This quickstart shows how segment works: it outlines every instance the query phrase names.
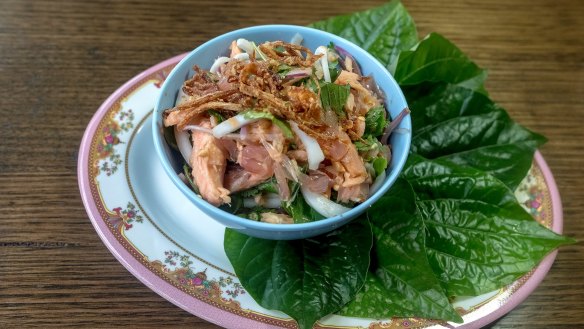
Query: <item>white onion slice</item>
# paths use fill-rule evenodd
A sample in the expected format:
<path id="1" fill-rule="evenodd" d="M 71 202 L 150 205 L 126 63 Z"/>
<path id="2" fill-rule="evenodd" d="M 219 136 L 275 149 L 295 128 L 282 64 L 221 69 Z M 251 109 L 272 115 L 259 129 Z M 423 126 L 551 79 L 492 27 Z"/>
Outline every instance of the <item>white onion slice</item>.
<path id="1" fill-rule="evenodd" d="M 241 38 L 236 41 L 237 46 L 248 54 L 252 54 L 254 50 L 253 45 L 248 40 Z"/>
<path id="2" fill-rule="evenodd" d="M 316 140 L 312 137 L 307 134 L 298 127 L 297 123 L 293 121 L 289 121 L 291 128 L 296 134 L 299 138 L 304 146 L 306 150 L 307 154 L 308 165 L 309 169 L 314 170 L 318 169 L 319 165 L 325 158 L 324 154 L 320 146 Z"/>
<path id="3" fill-rule="evenodd" d="M 217 73 L 220 66 L 228 62 L 230 59 L 227 57 L 222 56 L 222 57 L 217 58 L 211 67 L 209 71 L 212 73 Z"/>
<path id="4" fill-rule="evenodd" d="M 291 44 L 300 45 L 302 44 L 303 38 L 301 34 L 297 33 L 292 37 L 292 38 L 290 42 Z"/>
<path id="5" fill-rule="evenodd" d="M 212 129 L 200 126 L 194 125 L 188 125 L 184 127 L 184 130 L 197 131 L 206 133 L 210 134 L 214 134 L 213 133 Z M 221 138 L 226 139 L 234 139 L 243 140 L 245 139 L 243 135 L 239 134 L 235 133 L 237 134 L 227 134 L 222 136 Z"/>
<path id="6" fill-rule="evenodd" d="M 330 83 L 331 82 L 331 78 L 329 69 L 328 58 L 328 52 L 326 47 L 324 46 L 319 46 L 315 51 L 315 55 L 319 55 L 321 54 L 323 55 L 319 60 L 322 66 L 323 75 L 325 81 Z"/>
<path id="7" fill-rule="evenodd" d="M 243 126 L 256 121 L 261 120 L 256 118 L 254 119 L 246 119 L 243 114 L 239 114 L 228 119 L 215 126 L 212 130 L 213 135 L 217 138 L 220 138 L 239 129 Z"/>
<path id="8" fill-rule="evenodd" d="M 372 196 L 383 184 L 385 180 L 386 176 L 386 172 L 384 170 L 380 175 L 376 177 L 375 181 L 373 183 L 370 187 L 369 192 L 369 196 Z"/>
<path id="9" fill-rule="evenodd" d="M 276 209 L 281 207 L 281 200 L 278 194 L 272 193 L 266 194 L 268 195 L 263 196 L 263 202 L 261 205 L 257 203 L 254 197 L 252 197 L 244 198 L 243 202 L 243 206 L 247 208 L 253 208 L 257 206 L 263 206 L 261 207 Z"/>
<path id="10" fill-rule="evenodd" d="M 311 191 L 306 187 L 301 185 L 300 188 L 303 196 L 308 205 L 320 214 L 328 218 L 336 216 L 345 213 L 351 209 L 334 202 L 322 195 Z"/>
<path id="11" fill-rule="evenodd" d="M 248 53 L 241 53 L 236 55 L 235 54 L 234 59 L 239 60 L 245 61 L 249 61 L 250 58 Z"/>
<path id="12" fill-rule="evenodd" d="M 176 138 L 177 145 L 181 154 L 187 163 L 190 164 L 190 156 L 192 152 L 193 148 L 191 144 L 190 139 L 188 132 L 187 132 L 183 130 L 178 130 L 176 124 L 174 127 L 175 140 Z"/>
<path id="13" fill-rule="evenodd" d="M 186 102 L 186 101 L 189 97 L 189 96 L 185 94 L 182 88 L 180 88 L 178 92 L 178 94 L 175 102 L 175 106 L 181 105 L 182 103 Z"/>
<path id="14" fill-rule="evenodd" d="M 204 132 L 207 133 L 212 134 L 212 130 L 209 128 L 204 127 L 196 125 L 186 125 L 183 130 L 187 130 Z"/>

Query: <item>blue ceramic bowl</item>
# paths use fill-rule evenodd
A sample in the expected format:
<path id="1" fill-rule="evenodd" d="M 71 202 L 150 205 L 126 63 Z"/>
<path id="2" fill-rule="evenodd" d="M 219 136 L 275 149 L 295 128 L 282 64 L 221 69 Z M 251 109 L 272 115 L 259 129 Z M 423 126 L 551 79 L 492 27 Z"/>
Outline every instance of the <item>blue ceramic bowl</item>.
<path id="1" fill-rule="evenodd" d="M 329 33 L 306 27 L 286 25 L 266 25 L 246 28 L 230 32 L 217 37 L 199 46 L 190 53 L 172 70 L 162 86 L 153 114 L 153 132 L 155 149 L 167 174 L 182 193 L 206 214 L 224 225 L 251 236 L 269 239 L 287 240 L 311 237 L 328 232 L 347 223 L 361 214 L 382 196 L 394 183 L 403 167 L 409 151 L 411 139 L 411 121 L 409 115 L 404 118 L 398 128 L 404 128 L 398 133 L 392 134 L 390 141 L 392 152 L 392 157 L 386 180 L 380 189 L 366 201 L 341 215 L 314 222 L 298 224 L 273 224 L 249 220 L 226 212 L 212 205 L 193 192 L 176 174 L 182 172 L 183 160 L 179 153 L 173 150 L 165 141 L 163 134 L 163 126 L 162 113 L 165 109 L 173 107 L 179 90 L 186 79 L 194 74 L 192 68 L 195 64 L 208 70 L 216 58 L 228 54 L 229 45 L 234 40 L 242 38 L 259 43 L 267 41 L 281 40 L 289 42 L 297 32 L 304 38 L 303 45 L 314 51 L 319 45 L 328 45 L 331 41 L 349 52 L 359 64 L 364 75 L 372 75 L 375 81 L 386 95 L 385 104 L 392 118 L 396 117 L 407 105 L 405 98 L 397 83 L 383 65 L 363 49 L 344 39 Z M 183 218 L 191 221 L 197 218 Z"/>

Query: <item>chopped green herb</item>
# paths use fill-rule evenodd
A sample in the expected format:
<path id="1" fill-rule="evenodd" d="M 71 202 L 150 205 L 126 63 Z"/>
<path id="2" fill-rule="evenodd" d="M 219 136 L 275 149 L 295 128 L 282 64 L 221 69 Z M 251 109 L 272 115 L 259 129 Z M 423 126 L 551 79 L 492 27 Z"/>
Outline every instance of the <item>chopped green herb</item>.
<path id="1" fill-rule="evenodd" d="M 278 118 L 271 113 L 267 112 L 251 110 L 242 114 L 245 119 L 267 119 L 271 120 L 273 124 L 274 124 L 280 128 L 284 136 L 288 139 L 293 139 L 294 135 L 288 123 Z"/>
<path id="2" fill-rule="evenodd" d="M 278 193 L 278 189 L 277 184 L 275 177 L 273 177 L 247 190 L 242 191 L 240 192 L 243 197 L 251 197 L 257 195 L 261 193 Z"/>
<path id="3" fill-rule="evenodd" d="M 300 190 L 300 186 L 296 183 L 292 183 L 292 195 L 291 200 L 282 202 L 282 207 L 293 219 L 295 223 L 303 223 L 315 221 L 320 220 L 325 218 L 323 216 L 317 212 L 307 204 Z"/>
<path id="4" fill-rule="evenodd" d="M 376 157 L 372 162 L 373 167 L 375 172 L 376 177 L 380 175 L 383 171 L 384 172 L 387 167 L 388 164 L 386 158 L 382 157 Z"/>
<path id="5" fill-rule="evenodd" d="M 323 108 L 327 110 L 332 110 L 340 117 L 345 117 L 344 107 L 347 101 L 350 91 L 350 85 L 339 85 L 325 82 L 321 84 L 320 89 L 320 97 Z"/>
<path id="6" fill-rule="evenodd" d="M 354 143 L 356 147 L 359 152 L 366 152 L 374 150 L 380 148 L 382 145 L 376 138 L 370 135 L 366 136 L 360 140 L 355 141 Z"/>
<path id="7" fill-rule="evenodd" d="M 190 166 L 186 164 L 184 164 L 183 167 L 183 173 L 187 180 L 189 184 L 195 193 L 199 194 L 199 190 L 193 179 Z"/>
<path id="8" fill-rule="evenodd" d="M 255 42 L 251 42 L 252 45 L 256 54 L 263 60 L 266 61 L 267 59 L 266 55 L 264 54 L 263 53 L 257 46 Z"/>
<path id="9" fill-rule="evenodd" d="M 207 110 L 208 114 L 212 116 L 216 119 L 218 123 L 223 122 L 225 119 L 218 111 L 214 110 Z"/>
<path id="10" fill-rule="evenodd" d="M 365 130 L 364 135 L 371 135 L 376 137 L 382 135 L 385 129 L 389 122 L 386 118 L 387 117 L 387 113 L 386 109 L 382 106 L 377 106 L 370 109 L 367 113 L 365 119 L 366 126 Z"/>
<path id="11" fill-rule="evenodd" d="M 331 61 L 330 58 L 328 62 L 329 64 L 329 69 L 331 80 L 334 84 L 334 82 L 337 78 L 341 72 L 341 68 L 339 66 L 339 56 L 337 51 L 336 50 L 333 42 L 330 42 L 328 46 L 327 47 L 329 52 L 331 52 L 335 55 L 335 59 Z"/>
<path id="12" fill-rule="evenodd" d="M 257 221 L 261 221 L 261 215 L 264 213 L 270 212 L 274 212 L 274 209 L 264 208 L 266 207 L 263 207 L 257 206 L 250 209 L 248 208 L 243 208 L 247 210 L 247 211 L 242 213 L 238 213 L 237 215 L 251 220 Z"/>

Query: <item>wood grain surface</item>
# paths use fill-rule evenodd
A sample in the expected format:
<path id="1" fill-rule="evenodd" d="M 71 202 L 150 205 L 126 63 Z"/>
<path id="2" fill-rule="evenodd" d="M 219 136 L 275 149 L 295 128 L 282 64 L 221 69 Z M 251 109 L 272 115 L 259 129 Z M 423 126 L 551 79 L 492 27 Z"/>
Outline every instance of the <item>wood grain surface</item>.
<path id="1" fill-rule="evenodd" d="M 190 50 L 205 40 L 227 31 L 246 26 L 271 23 L 305 24 L 331 16 L 381 5 L 384 1 L 227 1 L 68 1 L 2 0 L 0 7 L 0 328 L 130 327 L 145 328 L 177 327 L 208 328 L 217 327 L 174 306 L 139 282 L 107 250 L 92 227 L 81 201 L 77 184 L 76 165 L 79 144 L 86 126 L 100 104 L 120 85 L 141 71 L 165 59 Z M 577 0 L 508 0 L 422 1 L 404 0 L 405 4 L 416 21 L 421 36 L 436 30 L 451 39 L 481 66 L 489 69 L 488 91 L 520 123 L 547 136 L 550 140 L 541 150 L 555 176 L 563 201 L 565 234 L 584 242 L 584 147 L 584 2 Z M 562 248 L 546 279 L 520 306 L 493 324 L 492 328 L 584 328 L 584 246 L 580 244 Z"/>

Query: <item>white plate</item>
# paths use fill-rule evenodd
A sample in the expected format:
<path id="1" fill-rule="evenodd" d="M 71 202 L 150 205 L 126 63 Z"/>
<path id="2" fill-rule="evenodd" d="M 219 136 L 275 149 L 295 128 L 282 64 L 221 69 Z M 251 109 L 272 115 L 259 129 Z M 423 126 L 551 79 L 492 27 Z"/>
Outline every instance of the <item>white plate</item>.
<path id="1" fill-rule="evenodd" d="M 180 55 L 152 67 L 126 83 L 110 96 L 97 111 L 87 128 L 80 147 L 78 171 L 78 180 L 83 201 L 93 225 L 106 246 L 131 273 L 160 295 L 191 313 L 214 323 L 231 328 L 294 328 L 297 324 L 283 313 L 262 308 L 242 288 L 222 248 L 224 227 L 201 212 L 185 198 L 167 177 L 154 151 L 150 126 L 152 109 L 161 84 L 168 73 L 184 55 Z M 555 257 L 554 251 L 535 270 L 507 287 L 479 297 L 459 298 L 454 305 L 465 320 L 464 324 L 447 324 L 451 328 L 478 328 L 495 320 L 511 310 L 527 297 L 541 281 L 549 269 Z M 536 153 L 534 164 L 525 180 L 516 192 L 517 198 L 538 221 L 560 234 L 562 229 L 562 215 L 561 204 L 554 180 L 541 154 Z M 316 326 L 322 328 L 444 328 L 443 324 L 421 319 L 366 319 L 343 317 L 334 315 L 323 318 Z M 176 220 L 187 216 L 191 221 Z"/>

